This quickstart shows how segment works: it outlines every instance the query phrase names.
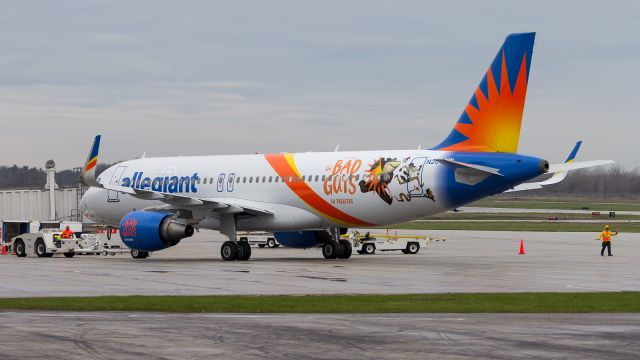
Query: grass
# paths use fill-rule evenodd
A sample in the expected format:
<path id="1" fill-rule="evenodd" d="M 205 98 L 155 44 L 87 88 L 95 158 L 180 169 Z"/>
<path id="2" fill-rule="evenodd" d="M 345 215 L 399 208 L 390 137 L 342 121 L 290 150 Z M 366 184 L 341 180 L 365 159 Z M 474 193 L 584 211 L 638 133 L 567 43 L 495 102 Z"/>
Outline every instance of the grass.
<path id="1" fill-rule="evenodd" d="M 594 233 L 594 236 L 603 229 L 603 223 L 581 223 L 545 222 L 504 222 L 490 221 L 476 222 L 454 221 L 416 221 L 413 222 L 395 225 L 393 229 L 430 230 L 463 230 L 486 231 L 525 231 L 548 232 L 589 232 Z M 613 229 L 622 233 L 640 233 L 640 223 L 617 223 L 611 225 Z"/>
<path id="2" fill-rule="evenodd" d="M 189 313 L 579 313 L 602 312 L 640 312 L 640 292 L 557 293 L 542 293 L 473 293 L 398 295 L 359 295 L 253 296 L 112 296 L 90 297 L 17 298 L 8 298 L 0 299 L 0 310 L 45 310 L 68 311 L 127 311 Z"/>
<path id="3" fill-rule="evenodd" d="M 462 212 L 447 212 L 428 217 L 427 220 L 481 220 L 485 221 L 496 220 L 546 220 L 552 217 L 556 217 L 560 220 L 578 220 L 601 221 L 640 220 L 640 216 L 634 215 L 618 215 L 614 218 L 609 218 L 608 213 L 602 214 L 600 216 L 596 216 L 589 214 L 556 213 L 552 212 L 546 213 L 482 213 L 460 211 Z"/>
<path id="4" fill-rule="evenodd" d="M 535 209 L 552 209 L 575 210 L 614 211 L 640 211 L 640 203 L 632 202 L 605 200 L 581 199 L 567 199 L 549 198 L 527 197 L 518 197 L 518 198 L 501 196 L 483 199 L 467 206 L 480 207 L 514 208 Z"/>

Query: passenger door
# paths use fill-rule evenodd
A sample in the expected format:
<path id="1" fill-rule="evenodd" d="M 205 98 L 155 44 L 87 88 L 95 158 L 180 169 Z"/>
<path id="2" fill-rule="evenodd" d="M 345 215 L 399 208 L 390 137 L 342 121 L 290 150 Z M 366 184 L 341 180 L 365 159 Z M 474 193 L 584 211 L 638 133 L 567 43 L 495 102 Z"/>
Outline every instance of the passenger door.
<path id="1" fill-rule="evenodd" d="M 118 166 L 112 175 L 111 180 L 110 178 L 109 184 L 116 185 L 120 185 L 120 180 L 126 168 L 126 166 Z M 119 193 L 120 192 L 109 190 L 107 192 L 107 201 L 110 202 L 119 202 Z"/>

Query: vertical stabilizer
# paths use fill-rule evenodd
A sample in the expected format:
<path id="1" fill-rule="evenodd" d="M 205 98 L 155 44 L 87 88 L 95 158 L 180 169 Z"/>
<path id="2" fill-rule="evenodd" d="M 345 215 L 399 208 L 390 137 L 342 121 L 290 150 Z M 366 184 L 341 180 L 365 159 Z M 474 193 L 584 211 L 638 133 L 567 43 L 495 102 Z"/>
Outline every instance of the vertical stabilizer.
<path id="1" fill-rule="evenodd" d="M 96 180 L 96 171 L 98 160 L 98 156 L 101 136 L 97 135 L 94 140 L 91 150 L 84 165 L 81 176 L 81 180 L 87 185 L 92 186 L 100 186 Z"/>
<path id="2" fill-rule="evenodd" d="M 474 92 L 451 133 L 444 141 L 432 149 L 448 151 L 491 152 L 504 152 L 513 153 L 517 152 L 533 48 L 535 33 L 522 33 L 508 35 L 479 85 Z"/>

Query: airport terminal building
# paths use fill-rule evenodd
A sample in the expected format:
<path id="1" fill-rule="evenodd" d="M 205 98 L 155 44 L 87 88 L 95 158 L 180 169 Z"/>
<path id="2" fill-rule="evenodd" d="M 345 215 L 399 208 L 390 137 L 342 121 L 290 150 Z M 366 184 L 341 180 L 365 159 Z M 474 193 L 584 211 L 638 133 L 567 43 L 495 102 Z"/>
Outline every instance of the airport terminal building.
<path id="1" fill-rule="evenodd" d="M 0 240 L 7 240 L 17 235 L 28 232 L 37 231 L 42 228 L 58 228 L 61 222 L 80 222 L 84 220 L 79 208 L 80 201 L 84 191 L 84 187 L 80 186 L 69 188 L 60 188 L 55 182 L 55 163 L 51 159 L 46 163 L 47 182 L 44 188 L 35 189 L 29 188 L 0 190 Z"/>

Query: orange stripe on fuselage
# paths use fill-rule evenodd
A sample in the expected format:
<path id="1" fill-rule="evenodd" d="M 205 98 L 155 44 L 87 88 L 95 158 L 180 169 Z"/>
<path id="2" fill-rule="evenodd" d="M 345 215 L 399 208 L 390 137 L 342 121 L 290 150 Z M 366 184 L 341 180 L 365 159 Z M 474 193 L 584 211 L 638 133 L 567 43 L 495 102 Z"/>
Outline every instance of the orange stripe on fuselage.
<path id="1" fill-rule="evenodd" d="M 301 177 L 293 160 L 293 154 L 265 154 L 266 159 L 279 176 L 286 177 L 285 183 L 298 197 L 311 207 L 325 216 L 339 222 L 347 225 L 370 226 L 376 226 L 376 225 L 363 221 L 348 214 L 336 208 L 320 196 L 305 182 L 301 181 Z M 289 177 L 298 177 L 299 181 L 289 181 Z"/>

